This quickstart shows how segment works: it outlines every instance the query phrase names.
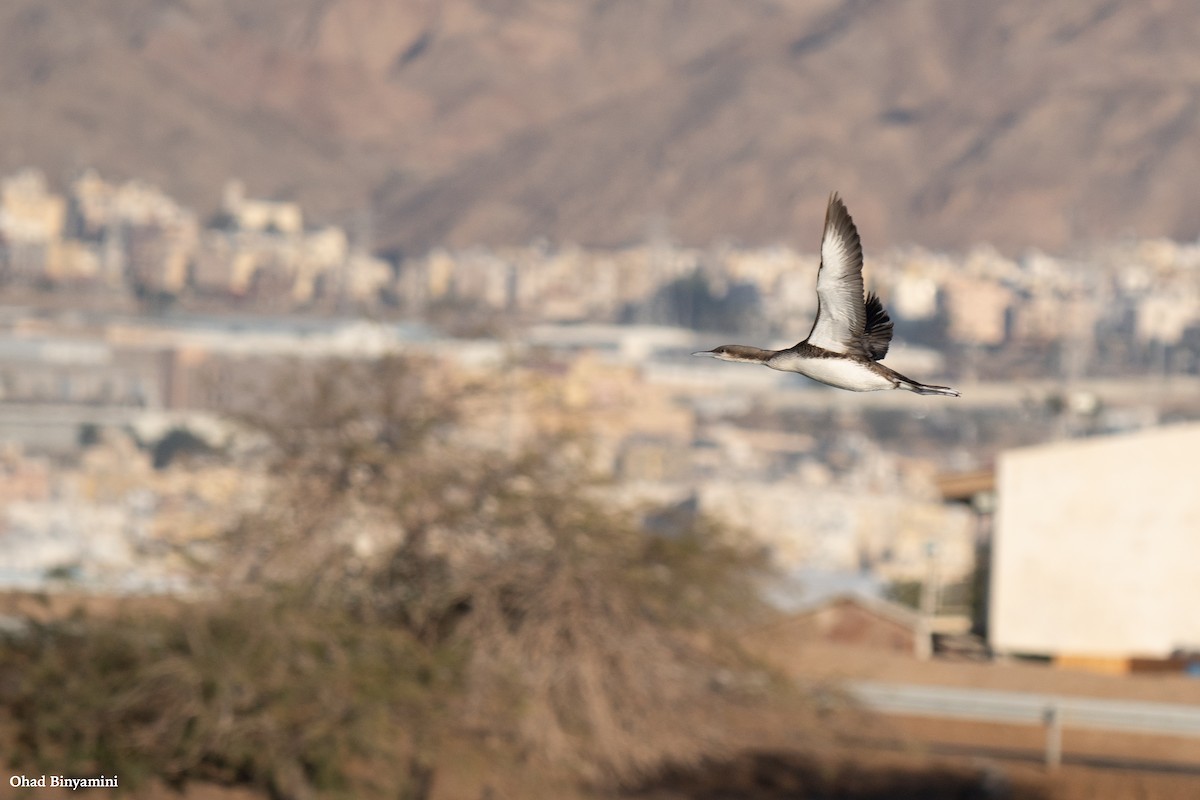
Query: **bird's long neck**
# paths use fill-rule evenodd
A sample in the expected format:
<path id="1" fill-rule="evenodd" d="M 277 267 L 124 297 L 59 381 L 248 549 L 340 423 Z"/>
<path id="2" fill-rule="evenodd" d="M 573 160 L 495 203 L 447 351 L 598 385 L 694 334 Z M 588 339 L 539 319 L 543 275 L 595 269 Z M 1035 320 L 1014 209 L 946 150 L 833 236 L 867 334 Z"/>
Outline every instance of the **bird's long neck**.
<path id="1" fill-rule="evenodd" d="M 725 354 L 721 357 L 725 360 L 752 363 L 765 363 L 776 354 L 776 351 L 760 349 L 756 347 L 740 345 L 731 345 L 725 348 Z"/>

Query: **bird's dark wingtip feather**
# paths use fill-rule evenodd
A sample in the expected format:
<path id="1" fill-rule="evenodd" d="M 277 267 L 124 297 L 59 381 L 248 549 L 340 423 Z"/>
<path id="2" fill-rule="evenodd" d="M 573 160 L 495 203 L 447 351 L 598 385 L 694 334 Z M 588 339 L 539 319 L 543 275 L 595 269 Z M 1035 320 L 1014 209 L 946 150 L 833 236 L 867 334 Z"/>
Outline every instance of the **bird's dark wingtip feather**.
<path id="1" fill-rule="evenodd" d="M 832 191 L 829 196 L 826 213 L 825 222 L 827 228 L 831 221 L 840 211 L 840 215 L 847 215 L 845 205 L 837 191 Z"/>
<path id="2" fill-rule="evenodd" d="M 827 233 L 831 228 L 847 244 L 851 252 L 851 257 L 861 259 L 862 255 L 861 242 L 857 228 L 844 203 L 837 192 L 832 192 L 827 209 L 824 229 Z"/>
<path id="3" fill-rule="evenodd" d="M 858 239 L 857 229 L 844 202 L 836 191 L 830 195 L 826 213 L 825 224 L 827 230 L 831 225 L 840 232 Z"/>

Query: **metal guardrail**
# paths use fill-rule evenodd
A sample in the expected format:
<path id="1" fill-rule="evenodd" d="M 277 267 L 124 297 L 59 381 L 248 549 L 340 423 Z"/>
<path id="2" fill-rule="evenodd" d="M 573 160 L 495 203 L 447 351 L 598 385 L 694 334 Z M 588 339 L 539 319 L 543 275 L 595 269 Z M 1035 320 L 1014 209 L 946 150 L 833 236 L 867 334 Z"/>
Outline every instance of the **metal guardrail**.
<path id="1" fill-rule="evenodd" d="M 854 681 L 844 684 L 847 694 L 868 708 L 882 713 L 1000 723 L 1042 725 L 1046 727 L 1046 763 L 1055 767 L 1061 762 L 1061 731 L 1063 726 L 1156 735 L 1200 737 L 1200 706 L 1178 705 L 1168 703 L 1097 699 L 1084 697 L 1008 691 Z"/>

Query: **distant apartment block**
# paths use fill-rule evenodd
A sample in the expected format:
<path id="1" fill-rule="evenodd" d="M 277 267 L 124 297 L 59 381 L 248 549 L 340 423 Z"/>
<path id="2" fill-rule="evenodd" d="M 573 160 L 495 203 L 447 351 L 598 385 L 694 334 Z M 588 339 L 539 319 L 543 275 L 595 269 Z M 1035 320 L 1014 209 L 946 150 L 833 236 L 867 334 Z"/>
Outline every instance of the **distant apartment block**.
<path id="1" fill-rule="evenodd" d="M 5 179 L 0 184 L 0 224 L 6 239 L 42 242 L 49 242 L 61 238 L 64 228 L 66 209 L 65 199 L 50 192 L 44 176 L 36 170 L 27 169 Z"/>
<path id="2" fill-rule="evenodd" d="M 304 230 L 303 215 L 299 205 L 292 202 L 246 198 L 244 185 L 240 181 L 232 180 L 227 183 L 223 194 L 222 211 L 227 214 L 238 229 L 246 231 L 271 231 L 283 234 L 298 235 Z"/>
<path id="3" fill-rule="evenodd" d="M 230 181 L 223 195 L 221 211 L 206 228 L 194 212 L 181 206 L 159 189 L 142 181 L 111 182 L 89 169 L 70 182 L 65 197 L 53 192 L 41 172 L 28 169 L 0 181 L 0 285 L 83 288 L 99 286 L 153 296 L 178 296 L 194 293 L 253 300 L 261 307 L 284 309 L 326 298 L 372 304 L 394 280 L 391 264 L 352 246 L 345 231 L 337 226 L 306 228 L 302 211 L 296 203 L 248 198 L 240 181 Z"/>

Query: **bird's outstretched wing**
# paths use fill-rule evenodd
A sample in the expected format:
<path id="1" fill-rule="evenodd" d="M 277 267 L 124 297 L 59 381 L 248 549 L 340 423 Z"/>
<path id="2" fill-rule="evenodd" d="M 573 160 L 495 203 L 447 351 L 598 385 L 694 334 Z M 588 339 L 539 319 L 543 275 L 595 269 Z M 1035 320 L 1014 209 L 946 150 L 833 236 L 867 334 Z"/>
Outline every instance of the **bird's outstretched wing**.
<path id="1" fill-rule="evenodd" d="M 865 352 L 862 340 L 866 323 L 866 312 L 862 274 L 863 257 L 859 235 L 852 220 L 839 196 L 835 192 L 829 198 L 821 247 L 821 262 L 817 279 L 818 310 L 814 324 L 806 341 L 811 344 L 836 353 Z"/>

